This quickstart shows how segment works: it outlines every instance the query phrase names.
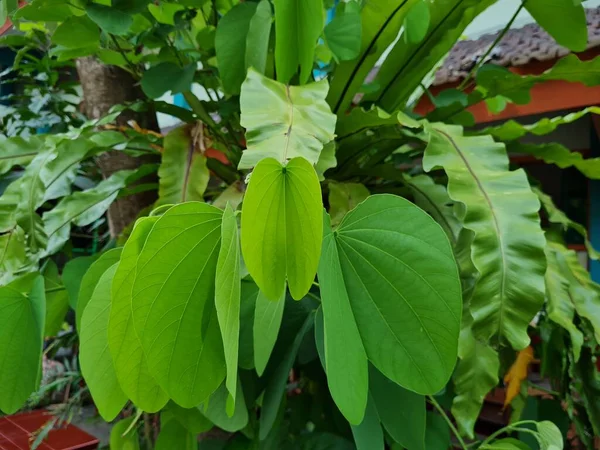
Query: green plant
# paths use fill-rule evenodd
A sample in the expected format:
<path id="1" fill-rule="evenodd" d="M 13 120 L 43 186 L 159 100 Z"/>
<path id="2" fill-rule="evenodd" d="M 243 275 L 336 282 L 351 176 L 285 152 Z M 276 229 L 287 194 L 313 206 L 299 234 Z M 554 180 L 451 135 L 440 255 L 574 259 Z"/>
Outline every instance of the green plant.
<path id="1" fill-rule="evenodd" d="M 530 339 L 532 319 L 541 311 L 540 332 L 549 371 L 583 439 L 598 433 L 598 374 L 592 362 L 596 349 L 598 288 L 555 234 L 545 234 L 540 222 L 540 199 L 552 223 L 581 230 L 531 185 L 524 170 L 510 170 L 508 153 L 513 147 L 561 167 L 573 165 L 591 178 L 600 178 L 596 160 L 577 159 L 568 150 L 522 145 L 515 139 L 529 132 L 545 133 L 571 118 L 525 127 L 515 124 L 479 131 L 461 127 L 470 120 L 466 107 L 482 101 L 526 103 L 529 89 L 538 82 L 560 78 L 596 85 L 598 59 L 583 62 L 571 55 L 540 76 L 519 76 L 499 67 L 483 65 L 466 82 L 473 90 L 453 93 L 454 98 L 423 118 L 411 112 L 428 76 L 461 35 L 468 23 L 495 1 L 465 0 L 346 1 L 337 6 L 336 19 L 324 26 L 322 0 L 130 2 L 101 3 L 34 0 L 11 15 L 18 24 L 31 23 L 51 36 L 51 54 L 62 61 L 92 55 L 133 75 L 148 98 L 62 134 L 6 139 L 0 165 L 3 174 L 23 166 L 23 175 L 8 185 L 0 200 L 0 265 L 2 272 L 0 331 L 0 409 L 16 412 L 36 387 L 41 344 L 50 316 L 62 321 L 67 303 L 76 311 L 81 371 L 102 417 L 113 421 L 130 400 L 139 413 L 116 425 L 111 446 L 139 448 L 138 424 L 144 422 L 143 446 L 153 445 L 150 414 L 161 414 L 161 430 L 155 448 L 195 448 L 196 436 L 215 426 L 231 434 L 226 448 L 347 448 L 372 449 L 385 447 L 449 448 L 451 433 L 462 448 L 525 448 L 523 443 L 502 434 L 529 433 L 541 449 L 563 448 L 561 432 L 549 421 L 518 421 L 526 393 L 513 401 L 514 423 L 484 441 L 476 441 L 473 428 L 485 397 Z M 87 227 L 102 217 L 114 199 L 157 186 L 131 184 L 157 171 L 159 201 L 116 241 L 123 244 L 94 257 L 70 259 L 55 286 L 39 270 L 64 250 L 72 225 Z M 528 0 L 525 7 L 558 41 L 576 51 L 585 48 L 585 18 L 581 4 L 559 0 L 551 16 L 540 0 Z M 161 155 L 161 164 L 119 171 L 84 191 L 71 188 L 78 168 L 91 171 L 87 162 L 110 149 L 136 156 Z M 126 109 L 167 112 L 187 122 L 162 139 L 143 130 L 101 129 Z M 183 94 L 192 111 L 153 100 L 168 92 Z M 394 45 L 371 86 L 362 83 L 386 48 Z M 210 100 L 201 100 L 192 93 L 192 82 L 202 86 Z M 64 289 L 69 294 L 52 303 L 50 294 Z M 326 77 L 315 81 L 314 66 L 318 63 Z M 565 19 L 573 23 L 573 32 L 563 33 Z M 358 93 L 365 94 L 357 107 L 352 102 Z"/>

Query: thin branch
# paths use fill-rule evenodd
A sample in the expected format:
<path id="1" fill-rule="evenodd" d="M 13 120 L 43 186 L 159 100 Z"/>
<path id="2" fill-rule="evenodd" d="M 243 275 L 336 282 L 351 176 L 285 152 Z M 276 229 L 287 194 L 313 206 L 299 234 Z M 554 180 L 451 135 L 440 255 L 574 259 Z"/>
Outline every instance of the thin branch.
<path id="1" fill-rule="evenodd" d="M 427 397 L 430 402 L 436 409 L 441 415 L 448 425 L 459 442 L 460 445 L 463 450 L 467 450 L 467 447 L 465 443 L 460 434 L 448 416 L 443 409 L 435 399 L 433 396 L 429 395 Z"/>
<path id="2" fill-rule="evenodd" d="M 129 59 L 126 55 L 125 51 L 122 49 L 118 42 L 118 41 L 114 35 L 109 33 L 109 35 L 115 46 L 117 50 L 122 56 L 129 67 L 133 74 L 139 77 L 139 74 L 137 68 Z"/>

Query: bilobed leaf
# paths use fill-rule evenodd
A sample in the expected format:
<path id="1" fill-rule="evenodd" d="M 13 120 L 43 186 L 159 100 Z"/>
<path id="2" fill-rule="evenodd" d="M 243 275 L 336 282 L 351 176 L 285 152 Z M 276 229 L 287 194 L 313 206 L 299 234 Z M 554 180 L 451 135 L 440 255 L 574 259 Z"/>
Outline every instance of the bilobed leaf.
<path id="1" fill-rule="evenodd" d="M 444 169 L 448 177 L 448 194 L 453 201 L 462 203 L 465 207 L 461 218 L 465 228 L 474 232 L 474 239 L 471 245 L 471 258 L 480 276 L 475 286 L 470 303 L 470 310 L 474 320 L 473 331 L 476 337 L 485 340 L 495 338 L 500 342 L 507 342 L 517 351 L 528 345 L 527 326 L 543 304 L 545 263 L 544 252 L 545 240 L 538 213 L 540 204 L 530 187 L 525 173 L 522 169 L 515 171 L 508 170 L 509 161 L 504 146 L 494 142 L 490 136 L 474 137 L 463 137 L 461 127 L 438 124 L 428 126 L 429 138 L 423 161 L 423 167 L 427 172 L 439 167 Z"/>
<path id="2" fill-rule="evenodd" d="M 380 419 L 384 427 L 393 439 L 404 447 L 413 450 L 424 450 L 426 419 L 425 397 L 405 389 L 387 378 L 371 365 L 369 372 L 369 388 Z"/>
<path id="3" fill-rule="evenodd" d="M 197 407 L 187 409 L 182 407 L 171 401 L 166 408 L 161 413 L 161 421 L 165 420 L 167 421 L 171 419 L 170 415 L 190 432 L 194 434 L 198 434 L 206 431 L 212 428 L 213 424 L 201 413 L 199 408 Z"/>
<path id="4" fill-rule="evenodd" d="M 238 4 L 228 11 L 223 18 L 219 20 L 215 37 L 215 48 L 219 73 L 225 94 L 236 95 L 240 93 L 240 88 L 246 76 L 246 52 L 253 50 L 246 46 L 250 44 L 247 40 L 250 36 L 249 31 L 251 22 L 257 10 L 257 4 L 253 2 L 244 2 Z M 260 70 L 259 66 L 255 69 Z"/>
<path id="5" fill-rule="evenodd" d="M 81 320 L 84 311 L 101 277 L 104 273 L 109 268 L 119 261 L 122 252 L 122 248 L 115 248 L 102 253 L 99 258 L 92 262 L 80 281 L 80 285 L 76 305 L 76 329 L 81 332 Z"/>
<path id="6" fill-rule="evenodd" d="M 287 84 L 298 71 L 300 66 L 299 80 L 301 85 L 307 82 L 312 71 L 315 51 L 317 41 L 323 29 L 323 0 L 274 0 L 275 14 L 275 63 L 278 82 Z"/>
<path id="7" fill-rule="evenodd" d="M 82 373 L 98 411 L 104 420 L 112 421 L 126 404 L 127 398 L 121 389 L 116 375 L 111 355 L 108 346 L 108 328 L 111 303 L 111 288 L 112 280 L 117 269 L 116 263 L 103 273 L 98 282 L 90 300 L 85 308 L 81 322 L 79 359 Z"/>
<path id="8" fill-rule="evenodd" d="M 429 2 L 426 0 L 421 0 L 412 6 L 404 21 L 404 36 L 407 41 L 412 44 L 418 44 L 426 37 L 430 21 L 430 15 Z"/>
<path id="9" fill-rule="evenodd" d="M 223 214 L 221 229 L 221 246 L 218 257 L 215 286 L 215 304 L 224 347 L 224 353 L 227 370 L 226 386 L 232 398 L 232 407 L 236 398 L 240 320 L 240 302 L 241 292 L 240 269 L 240 249 L 237 220 L 234 211 L 228 204 Z M 233 410 L 227 409 L 228 415 L 233 415 Z"/>
<path id="10" fill-rule="evenodd" d="M 116 8 L 96 3 L 90 3 L 86 6 L 85 10 L 89 18 L 93 21 L 105 32 L 116 35 L 126 35 L 133 23 L 133 17 L 127 13 Z"/>
<path id="11" fill-rule="evenodd" d="M 285 290 L 277 301 L 270 300 L 259 290 L 255 303 L 253 334 L 254 364 L 259 377 L 263 374 L 270 357 L 278 335 L 281 324 L 285 303 Z"/>
<path id="12" fill-rule="evenodd" d="M 584 339 L 582 333 L 573 322 L 575 315 L 575 306 L 571 298 L 569 278 L 565 277 L 565 266 L 566 262 L 564 254 L 564 247 L 560 245 L 549 242 L 546 247 L 547 270 L 545 278 L 546 282 L 547 311 L 549 319 L 566 330 L 570 336 L 572 349 L 575 362 L 578 361 L 581 349 Z"/>
<path id="13" fill-rule="evenodd" d="M 62 273 L 62 280 L 68 293 L 69 303 L 70 307 L 74 310 L 76 309 L 80 287 L 84 276 L 92 264 L 101 255 L 97 254 L 96 255 L 79 257 L 69 260 L 64 267 Z"/>
<path id="14" fill-rule="evenodd" d="M 260 73 L 264 75 L 266 68 L 270 36 L 273 18 L 271 7 L 269 0 L 261 0 L 258 4 L 255 12 L 250 21 L 248 31 L 245 49 L 245 69 L 252 67 Z"/>
<path id="15" fill-rule="evenodd" d="M 344 9 L 337 12 L 333 19 L 325 26 L 324 35 L 326 42 L 334 57 L 338 61 L 352 60 L 358 56 L 361 46 L 361 26 L 360 6 L 357 1 L 353 0 L 344 4 Z"/>
<path id="16" fill-rule="evenodd" d="M 568 48 L 573 51 L 580 52 L 585 50 L 587 46 L 587 24 L 586 17 L 583 5 L 579 1 L 565 0 L 528 0 L 524 4 L 525 9 L 531 14 L 538 24 L 548 32 L 559 44 Z"/>
<path id="17" fill-rule="evenodd" d="M 339 250 L 331 228 L 329 217 L 326 213 L 324 217 L 323 246 L 318 271 L 318 275 L 321 293 L 324 325 L 325 364 L 329 389 L 336 404 L 351 425 L 357 425 L 362 422 L 367 404 L 368 392 L 368 364 L 367 357 L 355 319 L 346 288 L 340 260 Z"/>
<path id="18" fill-rule="evenodd" d="M 46 291 L 51 291 L 46 293 L 46 312 L 44 336 L 49 337 L 56 336 L 60 330 L 64 321 L 67 312 L 69 307 L 68 294 L 66 289 L 62 282 L 58 272 L 58 268 L 53 260 L 48 260 L 45 265 L 42 275 L 44 276 L 44 286 Z"/>
<path id="19" fill-rule="evenodd" d="M 333 235 L 342 272 L 340 289 L 345 288 L 368 359 L 387 377 L 406 388 L 422 394 L 435 394 L 444 386 L 452 372 L 456 359 L 462 300 L 458 271 L 449 242 L 440 227 L 423 211 L 405 199 L 390 195 L 376 195 L 370 197 L 347 214 Z M 332 300 L 322 291 L 322 304 Z"/>
<path id="20" fill-rule="evenodd" d="M 140 449 L 138 432 L 135 426 L 131 429 L 129 429 L 135 419 L 133 416 L 119 421 L 113 425 L 110 434 L 110 450 L 138 450 Z M 124 434 L 128 429 L 129 431 L 125 436 Z"/>
<path id="21" fill-rule="evenodd" d="M 86 14 L 82 16 L 72 16 L 67 19 L 57 27 L 52 36 L 52 42 L 57 45 L 63 46 L 67 48 L 81 48 L 99 45 L 100 33 L 98 27 Z"/>
<path id="22" fill-rule="evenodd" d="M 113 360 L 116 376 L 123 391 L 136 406 L 146 412 L 153 413 L 161 409 L 168 400 L 167 395 L 149 372 L 147 360 L 133 325 L 132 298 L 132 292 L 137 266 L 138 257 L 154 224 L 159 219 L 156 215 L 138 220 L 120 255 L 118 267 L 112 282 L 111 293 L 112 291 L 111 306 L 108 327 L 108 345 Z"/>
<path id="23" fill-rule="evenodd" d="M 241 234 L 242 253 L 248 270 L 263 293 L 271 300 L 278 300 L 285 289 L 286 278 L 292 298 L 299 300 L 306 295 L 314 280 L 320 256 L 322 237 L 322 203 L 320 186 L 315 170 L 307 160 L 299 157 L 291 160 L 284 166 L 275 160 L 270 158 L 261 161 L 253 171 L 242 207 Z"/>
<path id="24" fill-rule="evenodd" d="M 385 448 L 383 431 L 380 422 L 379 414 L 375 405 L 372 395 L 369 395 L 363 419 L 360 424 L 351 426 L 357 450 L 382 450 Z"/>
<path id="25" fill-rule="evenodd" d="M 167 61 L 158 64 L 145 71 L 142 77 L 141 84 L 142 89 L 147 96 L 153 99 L 160 97 L 164 94 L 169 91 L 173 94 L 184 92 L 190 90 L 196 68 L 196 63 L 192 63 L 182 67 L 172 62 Z"/>
<path id="26" fill-rule="evenodd" d="M 241 113 L 241 125 L 246 129 L 247 149 L 243 152 L 238 168 L 243 169 L 252 168 L 262 159 L 270 157 L 282 163 L 299 156 L 305 158 L 312 164 L 316 164 L 323 146 L 334 139 L 334 134 L 336 117 L 332 114 L 325 100 L 329 88 L 326 80 L 302 86 L 288 86 L 265 77 L 253 69 L 249 69 L 248 74 L 243 84 L 240 101 Z"/>
<path id="27" fill-rule="evenodd" d="M 229 432 L 235 432 L 244 428 L 248 423 L 249 416 L 244 397 L 241 384 L 238 378 L 236 391 L 239 393 L 236 397 L 232 415 L 229 415 L 227 411 L 229 402 L 231 401 L 229 392 L 225 384 L 221 385 L 205 404 L 199 406 L 200 411 L 212 422 L 217 426 L 222 429 Z"/>
<path id="28" fill-rule="evenodd" d="M 16 135 L 15 137 L 0 139 L 0 144 L 2 147 L 2 154 L 0 157 L 0 175 L 7 173 L 12 167 L 19 166 L 26 166 L 39 152 L 43 144 L 40 138 L 35 136 L 31 136 L 26 139 Z"/>
<path id="29" fill-rule="evenodd" d="M 367 198 L 370 194 L 368 190 L 363 184 L 357 183 L 345 183 L 329 182 L 329 199 L 331 222 L 332 226 L 338 225 L 342 220 L 346 214 Z"/>
<path id="30" fill-rule="evenodd" d="M 221 232 L 222 211 L 205 203 L 189 202 L 171 207 L 155 223 L 138 258 L 135 279 L 132 291 L 133 323 L 148 362 L 149 371 L 170 398 L 182 407 L 193 407 L 205 400 L 218 388 L 225 376 L 225 365 L 222 343 L 214 303 L 215 287 L 214 283 Z"/>
<path id="31" fill-rule="evenodd" d="M 32 392 L 36 390 L 39 383 L 42 353 L 45 310 L 44 282 L 42 277 L 36 274 L 28 274 L 0 288 L 0 346 L 4 355 L 0 361 L 0 410 L 6 414 L 12 414 L 21 408 Z"/>
<path id="32" fill-rule="evenodd" d="M 177 420 L 172 419 L 162 425 L 155 446 L 155 450 L 197 450 L 198 446 L 197 435 L 189 431 Z"/>
<path id="33" fill-rule="evenodd" d="M 128 178 L 136 172 L 128 169 L 113 173 L 109 178 L 102 181 L 92 188 L 85 191 L 76 192 L 64 198 L 51 210 L 43 214 L 44 229 L 48 237 L 48 243 L 46 254 L 56 253 L 68 239 L 71 225 L 86 226 L 98 219 L 103 215 L 117 196 L 120 190 L 127 185 Z"/>
<path id="34" fill-rule="evenodd" d="M 210 175 L 206 163 L 206 158 L 204 154 L 204 147 L 203 124 L 199 122 L 195 125 L 185 125 L 170 131 L 164 139 L 161 164 L 158 171 L 159 179 L 159 199 L 156 205 L 173 204 L 189 201 L 203 201 L 203 196 L 207 186 Z"/>

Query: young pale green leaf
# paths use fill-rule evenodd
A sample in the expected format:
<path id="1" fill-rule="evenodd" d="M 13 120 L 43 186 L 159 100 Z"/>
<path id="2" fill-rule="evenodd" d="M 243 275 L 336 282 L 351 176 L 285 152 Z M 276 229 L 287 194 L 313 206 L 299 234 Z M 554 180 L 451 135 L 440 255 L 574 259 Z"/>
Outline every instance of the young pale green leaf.
<path id="1" fill-rule="evenodd" d="M 70 307 L 74 310 L 76 310 L 80 288 L 83 278 L 90 267 L 98 258 L 101 254 L 95 254 L 97 255 L 79 257 L 69 260 L 64 267 L 62 273 L 62 280 L 68 293 L 69 303 Z"/>
<path id="2" fill-rule="evenodd" d="M 356 445 L 357 450 L 384 450 L 385 446 L 384 441 L 384 436 L 380 421 L 379 415 L 372 395 L 369 395 L 363 420 L 360 424 L 351 426 L 352 432 Z"/>
<path id="3" fill-rule="evenodd" d="M 225 376 L 225 365 L 222 342 L 214 304 L 215 286 L 214 282 L 221 234 L 222 211 L 205 203 L 189 202 L 171 207 L 155 223 L 138 258 L 135 279 L 132 290 L 133 323 L 148 362 L 149 371 L 170 398 L 183 407 L 193 407 L 204 401 L 219 387 Z"/>
<path id="4" fill-rule="evenodd" d="M 393 439 L 404 447 L 413 450 L 425 450 L 424 444 L 426 424 L 426 417 L 425 398 L 399 386 L 387 378 L 371 365 L 369 375 L 369 388 L 380 419 L 384 427 Z"/>
<path id="5" fill-rule="evenodd" d="M 254 365 L 259 376 L 262 376 L 270 357 L 278 335 L 282 320 L 285 303 L 285 289 L 280 298 L 276 301 L 269 300 L 260 290 L 256 298 L 253 324 L 253 345 Z"/>
<path id="6" fill-rule="evenodd" d="M 189 431 L 177 420 L 172 419 L 165 423 L 161 423 L 161 428 L 154 449 L 157 450 L 198 450 L 198 444 L 197 435 Z"/>
<path id="7" fill-rule="evenodd" d="M 318 271 L 318 277 L 320 285 L 324 323 L 325 364 L 329 389 L 334 400 L 342 413 L 352 426 L 362 423 L 367 404 L 368 390 L 368 364 L 367 357 L 355 319 L 346 288 L 336 241 L 330 225 L 329 217 L 325 212 L 324 217 L 324 229 L 323 246 Z"/>
<path id="8" fill-rule="evenodd" d="M 308 292 L 314 280 L 320 256 L 322 237 L 322 203 L 320 186 L 315 170 L 307 160 L 299 157 L 293 159 L 284 166 L 275 160 L 270 158 L 261 161 L 253 171 L 242 207 L 241 236 L 242 251 L 247 268 L 256 283 L 267 297 L 272 300 L 278 300 L 285 289 L 286 277 L 292 298 L 299 300 Z"/>
<path id="9" fill-rule="evenodd" d="M 4 356 L 0 360 L 0 410 L 7 414 L 12 414 L 21 408 L 32 392 L 36 391 L 40 376 L 43 340 L 45 308 L 44 281 L 42 277 L 36 274 L 28 274 L 0 288 L 0 347 Z"/>
<path id="10" fill-rule="evenodd" d="M 69 308 L 68 295 L 67 291 L 60 278 L 57 265 L 52 260 L 48 260 L 45 264 L 42 274 L 44 277 L 44 285 L 46 293 L 46 311 L 44 337 L 51 337 L 56 336 L 61 329 L 65 319 L 65 316 Z"/>
<path id="11" fill-rule="evenodd" d="M 160 167 L 158 171 L 159 179 L 159 197 L 157 205 L 174 204 L 189 201 L 203 201 L 203 196 L 207 186 L 210 175 L 206 163 L 206 158 L 204 154 L 204 126 L 200 122 L 195 125 L 185 125 L 170 131 L 164 139 L 164 148 Z"/>
<path id="12" fill-rule="evenodd" d="M 215 39 L 215 46 L 217 62 L 219 73 L 225 94 L 236 95 L 240 93 L 240 89 L 246 75 L 246 53 L 252 50 L 259 50 L 249 48 L 249 30 L 251 22 L 257 11 L 257 4 L 253 2 L 244 2 L 238 4 L 228 11 L 226 15 L 219 21 L 216 32 Z M 255 69 L 260 70 L 259 66 Z"/>
<path id="13" fill-rule="evenodd" d="M 98 27 L 86 14 L 82 16 L 72 16 L 67 19 L 57 27 L 52 36 L 52 42 L 57 45 L 65 47 L 70 49 L 75 48 L 93 47 L 99 45 L 100 33 Z"/>
<path id="14" fill-rule="evenodd" d="M 315 165 L 315 168 L 320 182 L 325 180 L 324 174 L 328 169 L 336 167 L 337 163 L 336 154 L 336 146 L 335 141 L 332 141 L 326 144 L 325 144 L 317 162 Z"/>
<path id="15" fill-rule="evenodd" d="M 111 293 L 111 307 L 108 326 L 108 345 L 112 357 L 117 378 L 123 391 L 136 406 L 146 412 L 153 413 L 161 409 L 169 400 L 166 394 L 149 372 L 147 360 L 133 325 L 132 310 L 132 289 L 135 277 L 138 257 L 154 224 L 158 219 L 157 215 L 138 220 L 120 256 L 118 267 L 112 282 Z"/>
<path id="16" fill-rule="evenodd" d="M 268 0 L 261 0 L 257 5 L 255 13 L 250 20 L 245 48 L 245 69 L 252 67 L 260 73 L 265 74 L 266 69 L 270 37 L 273 19 L 271 4 Z"/>
<path id="17" fill-rule="evenodd" d="M 212 204 L 216 207 L 220 209 L 225 209 L 226 205 L 230 204 L 235 211 L 241 203 L 243 199 L 245 191 L 245 187 L 244 183 L 240 179 L 230 185 L 214 200 Z"/>
<path id="18" fill-rule="evenodd" d="M 92 188 L 85 191 L 76 192 L 64 198 L 51 210 L 43 214 L 44 229 L 48 237 L 48 245 L 46 249 L 46 254 L 52 254 L 57 251 L 68 241 L 71 223 L 80 226 L 86 226 L 98 219 L 103 215 L 117 196 L 120 190 L 127 185 L 128 179 L 136 171 L 124 170 L 115 173 Z"/>
<path id="19" fill-rule="evenodd" d="M 325 100 L 329 88 L 326 80 L 304 86 L 288 86 L 265 77 L 253 69 L 249 69 L 248 74 L 242 86 L 240 102 L 241 112 L 241 125 L 246 129 L 247 149 L 243 152 L 238 168 L 243 169 L 252 168 L 263 159 L 271 157 L 282 163 L 299 156 L 305 158 L 312 164 L 316 164 L 324 145 L 333 140 L 336 118 L 331 112 Z"/>
<path id="20" fill-rule="evenodd" d="M 539 25 L 543 28 L 555 39 L 557 43 L 568 48 L 573 51 L 578 52 L 584 51 L 587 46 L 587 38 L 588 38 L 586 17 L 584 8 L 580 1 L 566 0 L 527 0 L 524 4 L 525 9 L 530 13 Z"/>
<path id="21" fill-rule="evenodd" d="M 82 373 L 98 411 L 104 420 L 111 421 L 116 417 L 127 402 L 127 398 L 121 389 L 116 375 L 112 357 L 108 348 L 108 328 L 111 303 L 111 288 L 112 280 L 117 269 L 116 262 L 102 274 L 85 309 L 81 320 L 80 343 L 80 350 L 79 359 Z"/>
<path id="22" fill-rule="evenodd" d="M 220 387 L 207 401 L 205 404 L 199 406 L 199 410 L 212 422 L 218 427 L 224 430 L 232 433 L 243 429 L 248 423 L 249 416 L 244 397 L 241 384 L 238 378 L 236 390 L 239 394 L 236 397 L 232 416 L 227 412 L 231 401 L 230 394 L 227 387 L 223 383 Z"/>
<path id="23" fill-rule="evenodd" d="M 135 426 L 131 429 L 132 424 L 135 419 L 133 416 L 119 421 L 113 425 L 110 434 L 110 440 L 109 445 L 111 450 L 139 450 L 140 448 L 138 432 Z M 123 434 L 128 431 L 129 430 L 128 434 Z"/>
<path id="24" fill-rule="evenodd" d="M 377 195 L 370 197 L 347 214 L 333 235 L 341 268 L 342 287 L 346 291 L 368 359 L 386 376 L 406 388 L 422 394 L 435 394 L 444 386 L 452 372 L 456 359 L 462 301 L 459 276 L 450 245 L 441 228 L 423 211 L 405 199 L 390 195 Z M 323 290 L 322 303 L 332 301 Z"/>
<path id="25" fill-rule="evenodd" d="M 106 270 L 118 262 L 121 256 L 122 248 L 114 248 L 103 253 L 89 265 L 89 269 L 84 274 L 79 284 L 79 289 L 75 311 L 76 311 L 76 329 L 81 332 L 81 320 L 84 311 L 101 277 Z"/>
<path id="26" fill-rule="evenodd" d="M 344 61 L 351 60 L 357 57 L 360 51 L 361 45 L 361 26 L 360 6 L 357 1 L 352 1 L 345 3 L 343 11 L 338 11 L 332 20 L 324 27 L 324 35 L 326 42 L 334 57 L 338 61 Z"/>
<path id="27" fill-rule="evenodd" d="M 407 42 L 411 44 L 419 44 L 425 37 L 429 28 L 430 18 L 430 8 L 428 0 L 422 0 L 414 4 L 405 18 L 404 25 L 404 36 Z"/>
<path id="28" fill-rule="evenodd" d="M 442 166 L 448 177 L 448 193 L 451 199 L 464 205 L 464 227 L 475 233 L 471 249 L 472 262 L 480 274 L 469 305 L 474 320 L 473 331 L 476 337 L 483 340 L 495 338 L 500 342 L 507 342 L 518 351 L 529 344 L 527 329 L 529 323 L 543 304 L 545 263 L 544 252 L 545 241 L 538 214 L 540 203 L 530 187 L 524 170 L 511 171 L 504 145 L 494 142 L 490 136 L 472 137 L 463 137 L 461 127 L 441 124 L 428 126 L 429 138 L 423 161 L 423 167 L 427 172 Z"/>
<path id="29" fill-rule="evenodd" d="M 182 67 L 172 62 L 166 61 L 154 66 L 144 72 L 141 81 L 141 88 L 148 97 L 155 99 L 170 91 L 173 94 L 189 91 L 192 83 L 196 68 L 196 63 L 192 63 Z"/>
<path id="30" fill-rule="evenodd" d="M 368 190 L 363 184 L 357 183 L 338 183 L 333 181 L 329 183 L 329 199 L 331 222 L 332 226 L 337 226 L 348 212 L 355 208 L 360 203 L 368 198 L 370 194 Z"/>
<path id="31" fill-rule="evenodd" d="M 392 0 L 381 3 L 369 2 L 364 4 L 361 13 L 361 43 L 358 57 L 349 61 L 345 61 L 339 64 L 333 74 L 333 81 L 327 99 L 332 108 L 333 112 L 342 117 L 351 104 L 354 97 L 361 87 L 365 79 L 388 46 L 395 41 L 403 24 L 405 16 L 416 2 L 422 0 Z"/>
<path id="32" fill-rule="evenodd" d="M 564 446 L 563 443 L 563 438 L 561 432 L 556 425 L 552 421 L 545 421 L 537 422 L 536 425 L 538 433 L 537 438 L 540 446 L 540 450 L 562 450 Z"/>
<path id="33" fill-rule="evenodd" d="M 276 420 L 288 377 L 305 334 L 310 330 L 314 322 L 314 313 L 310 313 L 306 318 L 284 357 L 276 368 L 270 381 L 264 393 L 260 422 L 259 436 L 261 440 L 266 439 Z"/>
<path id="34" fill-rule="evenodd" d="M 228 403 L 228 415 L 233 415 L 233 411 L 229 409 L 231 403 L 233 407 L 236 397 L 240 320 L 240 302 L 241 292 L 240 269 L 240 249 L 238 227 L 235 213 L 228 203 L 223 214 L 221 229 L 221 245 L 218 258 L 215 285 L 215 304 L 224 347 L 224 352 L 227 370 L 226 386 L 232 398 L 232 402 Z"/>
<path id="35" fill-rule="evenodd" d="M 275 63 L 278 82 L 288 84 L 297 73 L 300 66 L 299 84 L 305 84 L 311 75 L 317 41 L 323 30 L 323 0 L 274 0 L 275 12 Z"/>
<path id="36" fill-rule="evenodd" d="M 161 413 L 161 421 L 165 420 L 165 423 L 173 418 L 178 421 L 190 432 L 194 434 L 198 434 L 207 431 L 213 427 L 213 424 L 201 413 L 199 408 L 197 407 L 187 409 L 182 407 L 171 401 L 166 408 Z"/>
<path id="37" fill-rule="evenodd" d="M 96 3 L 90 3 L 84 8 L 89 18 L 93 21 L 105 32 L 115 35 L 126 35 L 133 23 L 133 19 L 131 15 L 116 8 Z"/>
<path id="38" fill-rule="evenodd" d="M 2 154 L 0 157 L 0 176 L 10 171 L 14 166 L 27 166 L 31 161 L 40 151 L 43 146 L 43 140 L 39 137 L 35 136 L 31 136 L 26 139 L 19 136 L 8 138 L 0 138 L 0 144 L 2 147 Z"/>

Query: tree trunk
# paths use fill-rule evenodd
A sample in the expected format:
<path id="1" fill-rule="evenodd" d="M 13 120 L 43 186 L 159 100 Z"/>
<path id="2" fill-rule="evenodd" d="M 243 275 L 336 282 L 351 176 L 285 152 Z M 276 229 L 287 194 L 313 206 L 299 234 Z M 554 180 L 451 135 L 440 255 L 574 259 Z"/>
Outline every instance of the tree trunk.
<path id="1" fill-rule="evenodd" d="M 106 65 L 94 57 L 85 57 L 77 59 L 77 69 L 83 92 L 83 112 L 88 118 L 93 119 L 105 116 L 112 106 L 145 98 L 143 93 L 131 74 L 118 67 Z M 110 232 L 112 237 L 117 237 L 131 223 L 135 220 L 141 210 L 152 204 L 157 198 L 157 191 L 148 191 L 117 199 L 109 208 L 108 215 Z M 138 168 L 142 164 L 156 162 L 155 157 L 145 158 L 138 158 L 127 155 L 120 151 L 111 151 L 103 154 L 96 159 L 102 175 L 106 178 L 115 172 L 121 170 Z M 159 131 L 156 115 L 154 111 L 148 111 L 139 113 L 128 110 L 122 113 L 117 119 L 117 125 L 127 125 L 128 121 L 135 120 L 142 128 Z M 145 178 L 144 182 L 151 181 Z"/>

